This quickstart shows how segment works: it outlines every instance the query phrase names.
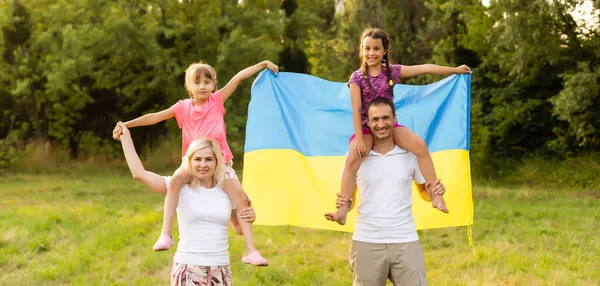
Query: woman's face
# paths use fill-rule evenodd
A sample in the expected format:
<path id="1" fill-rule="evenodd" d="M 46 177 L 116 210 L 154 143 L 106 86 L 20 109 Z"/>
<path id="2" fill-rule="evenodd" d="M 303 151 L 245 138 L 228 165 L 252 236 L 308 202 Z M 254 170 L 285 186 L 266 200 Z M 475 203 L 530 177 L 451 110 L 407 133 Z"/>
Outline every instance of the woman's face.
<path id="1" fill-rule="evenodd" d="M 192 170 L 194 176 L 201 180 L 211 179 L 215 177 L 214 176 L 215 171 L 217 162 L 215 155 L 211 148 L 205 148 L 195 152 L 192 156 L 190 163 Z"/>

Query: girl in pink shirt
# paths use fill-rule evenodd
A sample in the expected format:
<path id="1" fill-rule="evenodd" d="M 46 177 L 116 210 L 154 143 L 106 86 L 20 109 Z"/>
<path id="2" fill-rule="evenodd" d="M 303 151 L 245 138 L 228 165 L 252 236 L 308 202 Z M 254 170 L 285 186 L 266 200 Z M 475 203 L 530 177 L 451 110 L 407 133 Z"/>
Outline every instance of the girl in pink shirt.
<path id="1" fill-rule="evenodd" d="M 182 130 L 182 156 L 185 154 L 190 143 L 200 137 L 208 137 L 214 139 L 219 143 L 224 160 L 227 166 L 223 188 L 238 209 L 244 209 L 250 205 L 249 200 L 242 187 L 232 166 L 232 160 L 233 156 L 226 140 L 226 129 L 224 121 L 225 110 L 224 103 L 233 93 L 241 81 L 251 76 L 266 67 L 277 74 L 279 67 L 269 61 L 264 61 L 239 72 L 221 89 L 217 90 L 217 76 L 215 70 L 210 65 L 202 63 L 192 63 L 186 71 L 185 82 L 186 89 L 190 95 L 189 99 L 179 101 L 170 108 L 154 113 L 147 114 L 125 123 L 128 128 L 139 126 L 151 125 L 170 118 L 175 117 L 178 125 Z M 179 197 L 179 192 L 184 185 L 192 181 L 192 177 L 180 166 L 173 175 L 169 183 L 165 200 L 163 228 L 160 237 L 153 247 L 154 251 L 168 250 L 174 243 L 171 234 L 172 222 L 176 209 Z M 268 262 L 255 248 L 253 240 L 251 224 L 240 220 L 240 225 L 245 243 L 246 252 L 242 259 L 244 263 L 259 266 L 267 266 Z M 116 126 L 112 136 L 118 136 L 121 132 L 120 127 Z"/>
<path id="2" fill-rule="evenodd" d="M 367 124 L 368 120 L 366 107 L 369 102 L 378 97 L 384 97 L 393 101 L 393 86 L 400 82 L 400 77 L 410 77 L 425 74 L 447 75 L 471 72 L 469 66 L 463 65 L 455 68 L 429 64 L 409 66 L 391 64 L 389 53 L 391 46 L 389 38 L 383 30 L 376 28 L 369 28 L 362 32 L 359 53 L 362 63 L 360 68 L 352 74 L 349 82 L 355 134 L 352 136 L 342 176 L 341 195 L 345 198 L 352 198 L 356 181 L 356 173 L 372 147 L 373 141 L 373 135 Z M 434 184 L 437 179 L 432 160 L 424 140 L 407 128 L 396 123 L 394 127 L 393 137 L 396 144 L 416 155 L 419 167 L 426 181 L 426 186 Z M 325 214 L 327 219 L 336 221 L 340 224 L 345 224 L 349 203 L 334 212 Z M 448 210 L 440 193 L 431 193 L 432 207 L 447 213 Z"/>

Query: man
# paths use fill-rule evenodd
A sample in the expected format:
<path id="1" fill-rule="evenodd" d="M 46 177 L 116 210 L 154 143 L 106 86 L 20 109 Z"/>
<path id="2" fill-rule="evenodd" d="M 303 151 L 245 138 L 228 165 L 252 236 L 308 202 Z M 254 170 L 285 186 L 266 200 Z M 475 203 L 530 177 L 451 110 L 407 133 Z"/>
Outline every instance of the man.
<path id="1" fill-rule="evenodd" d="M 374 137 L 374 146 L 357 172 L 358 193 L 360 202 L 350 255 L 350 267 L 353 272 L 354 285 L 385 285 L 388 278 L 395 285 L 427 285 L 423 250 L 419 242 L 412 212 L 412 181 L 415 180 L 421 191 L 425 191 L 425 181 L 419 170 L 415 155 L 397 146 L 393 139 L 393 131 L 396 120 L 394 104 L 385 98 L 377 98 L 367 105 L 368 124 Z M 352 208 L 352 199 L 347 199 L 338 194 L 338 206 Z M 431 189 L 438 194 L 443 194 L 445 189 L 438 179 Z M 336 221 L 335 213 L 327 213 L 325 218 Z"/>

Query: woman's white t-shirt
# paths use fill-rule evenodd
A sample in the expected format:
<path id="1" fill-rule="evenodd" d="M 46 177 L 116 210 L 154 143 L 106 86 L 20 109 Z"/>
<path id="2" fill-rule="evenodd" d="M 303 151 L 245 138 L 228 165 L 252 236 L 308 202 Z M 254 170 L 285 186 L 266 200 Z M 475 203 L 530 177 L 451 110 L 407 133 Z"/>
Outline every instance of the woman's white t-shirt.
<path id="1" fill-rule="evenodd" d="M 177 208 L 177 215 L 179 230 L 179 240 L 177 250 L 174 257 L 174 262 L 178 263 L 202 266 L 221 266 L 230 264 L 228 249 L 228 230 L 232 209 L 232 203 L 226 193 L 219 187 L 209 189 L 202 187 L 193 188 L 189 185 L 185 185 L 181 190 L 179 194 L 179 200 Z M 169 178 L 165 178 L 167 185 Z"/>

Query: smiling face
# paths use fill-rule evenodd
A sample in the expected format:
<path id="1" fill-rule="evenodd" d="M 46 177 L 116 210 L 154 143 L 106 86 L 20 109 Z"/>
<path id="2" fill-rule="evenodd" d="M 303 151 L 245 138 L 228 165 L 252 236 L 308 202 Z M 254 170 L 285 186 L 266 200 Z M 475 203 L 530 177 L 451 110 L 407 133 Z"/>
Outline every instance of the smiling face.
<path id="1" fill-rule="evenodd" d="M 396 121 L 396 118 L 392 110 L 391 106 L 384 104 L 374 104 L 369 107 L 368 112 L 368 124 L 374 137 L 380 140 L 388 139 L 391 136 L 393 136 L 394 125 Z"/>
<path id="2" fill-rule="evenodd" d="M 192 175 L 202 181 L 213 180 L 217 164 L 217 160 L 214 153 L 211 148 L 203 148 L 193 153 L 190 162 L 192 173 Z"/>
<path id="3" fill-rule="evenodd" d="M 216 73 L 213 68 L 209 65 L 202 63 L 195 63 L 190 65 L 186 71 L 185 81 L 185 85 L 186 89 L 190 95 L 193 99 L 195 104 L 202 104 L 209 98 L 211 94 L 215 92 L 217 88 L 217 78 Z"/>
<path id="4" fill-rule="evenodd" d="M 195 102 L 201 103 L 207 100 L 210 96 L 215 88 L 215 85 L 212 79 L 208 77 L 203 74 L 201 74 L 199 78 L 190 84 L 189 89 L 192 95 Z"/>
<path id="5" fill-rule="evenodd" d="M 190 184 L 193 187 L 200 185 L 204 187 L 211 188 L 223 180 L 225 171 L 225 166 L 218 142 L 212 139 L 205 137 L 200 137 L 190 143 L 185 155 L 185 164 L 183 164 L 184 170 L 194 178 Z"/>
<path id="6" fill-rule="evenodd" d="M 384 48 L 382 41 L 382 39 L 369 36 L 367 36 L 363 39 L 362 46 L 362 58 L 363 62 L 367 63 L 369 67 L 379 67 L 382 63 L 383 58 L 387 51 Z"/>

